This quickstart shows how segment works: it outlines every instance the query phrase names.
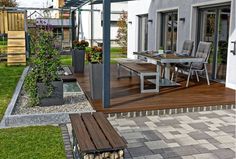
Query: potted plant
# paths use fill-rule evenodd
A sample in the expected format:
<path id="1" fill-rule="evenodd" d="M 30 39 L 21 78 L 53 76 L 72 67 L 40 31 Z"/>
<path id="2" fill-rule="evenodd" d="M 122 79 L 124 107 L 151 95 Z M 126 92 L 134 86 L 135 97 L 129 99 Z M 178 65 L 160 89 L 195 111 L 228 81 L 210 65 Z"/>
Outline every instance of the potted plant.
<path id="1" fill-rule="evenodd" d="M 97 46 L 93 46 L 95 47 L 92 47 L 91 52 L 89 54 L 89 73 L 90 85 L 91 95 L 92 99 L 101 99 L 102 97 L 102 69 L 103 71 L 102 64 L 102 48 Z"/>
<path id="2" fill-rule="evenodd" d="M 31 69 L 25 80 L 25 88 L 30 98 L 30 106 L 34 106 L 38 105 L 42 106 L 59 105 L 63 104 L 63 81 L 59 77 L 58 72 L 57 72 L 60 67 L 60 60 L 59 51 L 55 48 L 53 32 L 50 30 L 40 29 L 37 34 L 37 41 L 35 41 L 34 46 L 36 52 L 33 58 L 32 57 Z"/>
<path id="3" fill-rule="evenodd" d="M 74 69 L 74 72 L 77 73 L 82 73 L 84 72 L 84 68 L 85 54 L 85 50 L 87 46 L 88 48 L 89 44 L 87 41 L 83 40 L 79 41 L 75 41 L 73 42 L 74 46 L 75 49 L 73 50 L 72 55 L 72 65 Z"/>

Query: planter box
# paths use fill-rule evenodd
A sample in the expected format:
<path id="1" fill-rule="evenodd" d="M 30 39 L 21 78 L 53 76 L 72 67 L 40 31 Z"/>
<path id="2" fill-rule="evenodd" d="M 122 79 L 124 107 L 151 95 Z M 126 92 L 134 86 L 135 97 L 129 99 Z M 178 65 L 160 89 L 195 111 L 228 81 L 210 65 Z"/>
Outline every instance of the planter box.
<path id="1" fill-rule="evenodd" d="M 74 69 L 74 73 L 83 73 L 84 71 L 85 55 L 85 50 L 81 50 L 75 49 L 72 51 L 72 65 Z"/>
<path id="2" fill-rule="evenodd" d="M 90 87 L 91 95 L 92 99 L 101 99 L 102 97 L 102 76 L 103 78 L 102 73 L 103 68 L 102 66 L 104 65 L 100 64 L 91 64 L 90 62 L 89 67 L 89 73 Z"/>
<path id="3" fill-rule="evenodd" d="M 56 81 L 52 82 L 54 89 L 53 93 L 48 97 L 44 97 L 46 93 L 47 95 L 47 90 L 46 86 L 42 83 L 37 83 L 38 90 L 38 94 L 40 99 L 39 103 L 41 103 L 38 105 L 42 106 L 46 106 L 61 105 L 64 103 L 63 98 L 63 82 L 62 80 L 60 81 Z"/>

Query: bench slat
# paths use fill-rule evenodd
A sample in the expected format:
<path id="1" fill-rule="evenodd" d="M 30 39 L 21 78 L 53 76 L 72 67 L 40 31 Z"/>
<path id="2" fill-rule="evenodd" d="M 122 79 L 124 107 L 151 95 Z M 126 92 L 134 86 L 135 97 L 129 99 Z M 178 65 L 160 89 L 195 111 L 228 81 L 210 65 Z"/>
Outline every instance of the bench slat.
<path id="1" fill-rule="evenodd" d="M 85 113 L 81 115 L 82 119 L 85 121 L 84 123 L 93 142 L 97 149 L 97 150 L 102 151 L 108 150 L 106 151 L 112 150 L 112 148 L 111 146 L 104 135 L 94 118 L 91 114 L 92 113 Z"/>
<path id="2" fill-rule="evenodd" d="M 90 136 L 89 136 L 83 121 L 82 120 L 80 115 L 78 114 L 70 114 L 71 123 L 74 130 L 75 135 L 78 141 L 77 141 L 79 145 L 81 151 L 84 152 L 88 153 L 89 152 L 94 152 L 95 148 L 96 149 L 94 144 L 93 143 L 90 138 Z"/>
<path id="3" fill-rule="evenodd" d="M 120 65 L 125 67 L 138 73 L 149 72 L 156 72 L 156 65 L 149 63 L 120 63 Z"/>
<path id="4" fill-rule="evenodd" d="M 111 145 L 112 145 L 113 149 L 122 149 L 126 148 L 126 144 L 122 138 L 120 136 L 115 130 L 110 123 L 105 117 L 103 113 L 99 112 L 95 112 L 97 113 L 93 113 L 93 115 L 96 120 L 98 124 L 101 128 L 106 137 Z"/>

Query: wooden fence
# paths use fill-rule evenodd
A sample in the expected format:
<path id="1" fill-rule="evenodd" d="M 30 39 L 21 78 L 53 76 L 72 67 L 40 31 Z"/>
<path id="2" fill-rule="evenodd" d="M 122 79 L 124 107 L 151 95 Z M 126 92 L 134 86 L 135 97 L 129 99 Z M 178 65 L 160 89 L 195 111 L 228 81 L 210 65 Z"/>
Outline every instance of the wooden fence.
<path id="1" fill-rule="evenodd" d="M 24 31 L 25 29 L 25 12 L 10 11 L 0 10 L 0 34 L 7 34 L 8 31 Z"/>
<path id="2" fill-rule="evenodd" d="M 26 25 L 25 24 L 25 18 L 26 12 L 22 11 L 4 10 L 0 10 L 0 34 L 7 34 L 8 39 L 7 42 L 7 64 L 10 65 L 25 65 L 26 63 L 26 51 L 25 30 Z"/>

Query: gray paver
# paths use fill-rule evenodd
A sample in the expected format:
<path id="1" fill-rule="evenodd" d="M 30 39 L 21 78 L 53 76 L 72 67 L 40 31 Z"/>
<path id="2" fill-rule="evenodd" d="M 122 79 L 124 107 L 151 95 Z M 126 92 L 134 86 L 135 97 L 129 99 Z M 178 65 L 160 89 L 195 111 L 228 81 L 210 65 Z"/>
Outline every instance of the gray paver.
<path id="1" fill-rule="evenodd" d="M 230 149 L 219 149 L 212 151 L 213 153 L 214 154 L 220 158 L 220 159 L 224 159 L 235 158 L 236 156 L 235 157 L 235 152 Z"/>
<path id="2" fill-rule="evenodd" d="M 123 119 L 111 118 L 111 122 L 116 129 L 128 142 L 128 147 L 125 151 L 125 159 L 177 159 L 230 159 L 235 158 L 236 149 L 235 146 L 236 139 L 235 138 L 235 131 L 234 129 L 236 124 L 233 120 L 236 116 L 236 110 L 229 111 L 223 110 L 216 110 L 218 111 L 213 111 L 193 113 L 188 113 L 175 115 L 139 117 Z M 121 125 L 120 122 L 124 122 Z"/>
<path id="3" fill-rule="evenodd" d="M 128 148 L 128 150 L 130 153 L 132 157 L 136 157 L 145 156 L 152 155 L 154 154 L 150 151 L 151 150 L 144 146 L 142 147 L 132 148 Z"/>

